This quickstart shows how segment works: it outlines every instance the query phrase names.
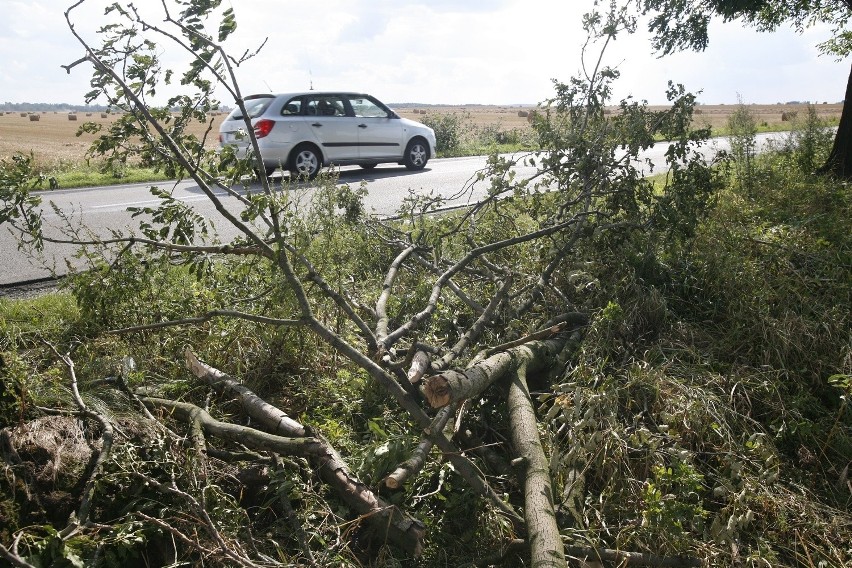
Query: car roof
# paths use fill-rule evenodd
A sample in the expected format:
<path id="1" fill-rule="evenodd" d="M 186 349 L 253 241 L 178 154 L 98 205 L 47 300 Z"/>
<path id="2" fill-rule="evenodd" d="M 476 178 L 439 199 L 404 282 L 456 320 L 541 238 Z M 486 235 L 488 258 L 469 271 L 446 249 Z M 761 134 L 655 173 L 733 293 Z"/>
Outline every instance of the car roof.
<path id="1" fill-rule="evenodd" d="M 365 93 L 353 91 L 321 91 L 312 90 L 308 91 L 283 93 L 260 93 L 249 95 L 244 98 L 249 99 L 254 98 L 269 97 L 273 98 L 278 97 L 292 97 L 310 95 L 318 96 L 333 95 L 362 96 L 367 96 L 367 94 Z"/>

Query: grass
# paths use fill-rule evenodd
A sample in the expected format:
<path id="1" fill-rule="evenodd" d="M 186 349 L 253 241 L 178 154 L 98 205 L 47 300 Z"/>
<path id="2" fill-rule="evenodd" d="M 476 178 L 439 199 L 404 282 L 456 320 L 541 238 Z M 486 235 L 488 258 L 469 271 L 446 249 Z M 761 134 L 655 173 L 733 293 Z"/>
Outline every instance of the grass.
<path id="1" fill-rule="evenodd" d="M 59 171 L 47 178 L 55 180 L 57 189 L 67 189 L 85 187 L 106 186 L 122 184 L 139 183 L 163 181 L 169 178 L 162 173 L 149 168 L 128 168 L 120 177 L 110 172 L 104 172 L 94 167 L 83 165 L 77 165 L 66 171 Z"/>
<path id="2" fill-rule="evenodd" d="M 34 298 L 13 300 L 0 297 L 0 341 L 12 334 L 27 336 L 42 334 L 50 335 L 53 331 L 62 329 L 68 322 L 76 320 L 79 315 L 74 298 L 68 292 L 59 292 L 42 295 Z M 0 343 L 0 351 L 7 346 Z"/>

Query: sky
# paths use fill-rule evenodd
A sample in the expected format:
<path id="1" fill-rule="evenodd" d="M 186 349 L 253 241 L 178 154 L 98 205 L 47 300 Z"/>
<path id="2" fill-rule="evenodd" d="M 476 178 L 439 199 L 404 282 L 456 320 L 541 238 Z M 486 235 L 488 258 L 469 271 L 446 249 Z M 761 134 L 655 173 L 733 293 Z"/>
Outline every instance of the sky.
<path id="1" fill-rule="evenodd" d="M 223 7 L 233 7 L 239 27 L 229 40 L 231 53 L 237 54 L 266 42 L 259 54 L 236 69 L 243 93 L 341 89 L 367 92 L 388 103 L 513 105 L 539 103 L 553 96 L 553 79 L 566 82 L 581 69 L 582 15 L 592 6 L 593 0 L 301 0 L 223 0 Z M 683 84 L 705 104 L 757 103 L 766 104 L 789 101 L 838 102 L 843 99 L 850 63 L 819 55 L 816 44 L 828 37 L 828 29 L 811 29 L 800 35 L 788 28 L 768 35 L 732 23 L 712 22 L 709 48 L 702 53 L 684 52 L 662 58 L 653 55 L 647 33 L 617 39 L 607 50 L 604 61 L 622 73 L 615 86 L 613 103 L 627 96 L 663 105 L 668 80 Z M 62 67 L 82 57 L 84 49 L 71 32 L 63 12 L 72 4 L 72 0 L 0 0 L 0 101 L 83 104 L 91 76 L 91 65 L 76 66 L 69 75 Z M 114 0 L 87 0 L 70 14 L 75 31 L 90 41 L 98 41 L 97 28 L 105 23 L 104 8 Z M 180 55 L 160 43 L 163 59 L 178 69 Z M 160 7 L 160 0 L 136 0 L 143 9 Z M 222 103 L 231 107 L 233 102 L 222 96 Z"/>

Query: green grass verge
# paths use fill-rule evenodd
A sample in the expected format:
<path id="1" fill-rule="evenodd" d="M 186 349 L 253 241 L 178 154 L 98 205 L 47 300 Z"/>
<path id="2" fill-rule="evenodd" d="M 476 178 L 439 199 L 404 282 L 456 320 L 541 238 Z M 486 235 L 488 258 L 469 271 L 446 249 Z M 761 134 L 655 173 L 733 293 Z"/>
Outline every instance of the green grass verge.
<path id="1" fill-rule="evenodd" d="M 85 187 L 118 185 L 119 184 L 140 183 L 162 181 L 169 179 L 167 176 L 150 168 L 129 168 L 119 176 L 111 172 L 103 172 L 94 167 L 82 165 L 75 165 L 69 169 L 46 175 L 46 185 L 53 189 L 67 189 Z M 55 183 L 50 182 L 55 179 Z"/>
<path id="2" fill-rule="evenodd" d="M 69 292 L 57 292 L 24 299 L 14 299 L 0 298 L 0 351 L 9 346 L 4 344 L 13 336 L 43 336 L 52 337 L 53 333 L 64 331 L 68 324 L 80 317 L 75 298 Z"/>

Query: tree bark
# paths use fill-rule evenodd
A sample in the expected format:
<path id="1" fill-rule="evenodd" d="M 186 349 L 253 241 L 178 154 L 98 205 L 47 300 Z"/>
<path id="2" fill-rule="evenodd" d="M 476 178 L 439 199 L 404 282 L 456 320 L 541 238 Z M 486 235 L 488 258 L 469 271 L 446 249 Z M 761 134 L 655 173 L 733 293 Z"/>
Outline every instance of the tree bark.
<path id="1" fill-rule="evenodd" d="M 304 437 L 308 434 L 306 428 L 301 424 L 276 407 L 269 404 L 250 390 L 228 375 L 200 361 L 187 346 L 184 353 L 187 367 L 193 375 L 200 379 L 220 393 L 231 395 L 240 401 L 244 411 L 252 418 L 258 421 L 269 431 L 280 435 L 292 437 Z"/>
<path id="2" fill-rule="evenodd" d="M 414 355 L 409 369 L 407 373 L 407 378 L 411 384 L 417 384 L 427 371 L 431 362 L 430 356 L 425 352 L 419 349 Z"/>
<path id="3" fill-rule="evenodd" d="M 616 563 L 620 565 L 639 566 L 649 566 L 659 568 L 697 568 L 705 565 L 703 561 L 697 558 L 685 556 L 673 557 L 664 557 L 651 554 L 607 549 L 600 549 L 587 547 L 570 546 L 566 549 L 570 555 L 587 560 L 598 560 Z"/>
<path id="4" fill-rule="evenodd" d="M 839 124 L 831 152 L 825 163 L 820 169 L 819 173 L 828 173 L 844 179 L 852 179 L 852 67 L 850 67 L 850 73 L 847 84 L 843 107 Z"/>
<path id="5" fill-rule="evenodd" d="M 437 375 L 430 376 L 423 382 L 422 393 L 432 408 L 440 408 L 465 399 L 477 396 L 496 381 L 507 375 L 513 365 L 513 359 L 511 353 L 499 353 L 479 363 L 473 368 L 462 371 L 449 370 Z"/>
<path id="6" fill-rule="evenodd" d="M 551 339 L 542 341 L 534 341 L 509 350 L 492 355 L 474 366 L 462 372 L 450 370 L 438 375 L 428 377 L 424 382 L 422 393 L 432 408 L 439 408 L 452 403 L 477 396 L 496 381 L 508 375 L 515 367 L 517 361 L 526 361 L 528 372 L 534 373 L 548 366 L 560 351 L 565 342 L 565 339 Z"/>
<path id="7" fill-rule="evenodd" d="M 567 564 L 555 514 L 549 466 L 538 433 L 538 423 L 526 379 L 527 366 L 522 364 L 514 374 L 509 390 L 508 401 L 509 418 L 513 445 L 516 453 L 523 461 L 523 479 L 525 502 L 524 511 L 531 557 L 531 566 L 536 567 L 566 568 Z"/>
<path id="8" fill-rule="evenodd" d="M 218 421 L 213 418 L 203 409 L 193 404 L 152 397 L 141 397 L 141 401 L 150 408 L 163 408 L 172 411 L 181 421 L 190 424 L 197 421 L 205 434 L 241 444 L 251 449 L 276 452 L 285 455 L 294 455 L 306 457 L 317 457 L 327 454 L 327 449 L 321 439 L 313 438 L 288 438 L 260 431 L 250 427 Z"/>
<path id="9" fill-rule="evenodd" d="M 384 479 L 385 486 L 392 490 L 396 490 L 402 487 L 405 482 L 411 477 L 417 474 L 423 467 L 429 454 L 434 446 L 434 442 L 425 436 L 412 453 L 411 457 L 398 466 L 395 470 Z M 434 433 L 442 432 L 453 414 L 454 407 L 447 406 L 441 409 L 437 415 L 434 423 Z"/>

